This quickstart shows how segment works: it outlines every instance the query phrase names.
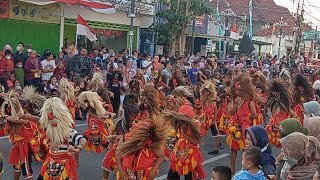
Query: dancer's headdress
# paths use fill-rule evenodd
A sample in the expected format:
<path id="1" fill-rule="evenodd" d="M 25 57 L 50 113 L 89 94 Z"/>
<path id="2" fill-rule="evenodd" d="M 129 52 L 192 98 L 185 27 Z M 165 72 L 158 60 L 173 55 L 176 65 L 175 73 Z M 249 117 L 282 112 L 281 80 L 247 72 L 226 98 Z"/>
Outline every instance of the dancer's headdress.
<path id="1" fill-rule="evenodd" d="M 88 91 L 84 91 L 86 92 L 82 92 L 79 97 L 79 100 L 78 100 L 80 104 L 86 105 L 86 104 L 90 107 L 95 110 L 95 114 L 100 117 L 102 117 L 106 115 L 106 111 L 103 106 L 103 104 L 100 97 L 99 96 L 96 92 Z"/>
<path id="2" fill-rule="evenodd" d="M 158 114 L 160 110 L 160 106 L 159 93 L 154 87 L 150 85 L 146 85 L 140 96 L 140 110 L 144 110 L 147 109 L 150 115 L 153 114 Z"/>
<path id="3" fill-rule="evenodd" d="M 118 147 L 119 149 L 116 154 L 117 158 L 120 158 L 129 155 L 145 148 L 149 149 L 155 152 L 163 150 L 164 145 L 166 141 L 167 135 L 167 126 L 165 126 L 164 122 L 161 120 L 157 118 L 152 118 L 148 121 L 142 121 L 134 125 L 130 130 L 129 136 L 127 136 L 128 138 L 125 142 Z"/>
<path id="4" fill-rule="evenodd" d="M 43 96 L 36 92 L 36 88 L 33 86 L 26 86 L 23 90 L 23 92 L 21 96 L 21 99 L 26 101 L 30 104 L 33 111 L 36 115 L 40 115 L 40 111 L 44 104 L 46 100 L 45 96 Z"/>
<path id="5" fill-rule="evenodd" d="M 60 98 L 54 97 L 53 98 L 47 99 L 47 100 L 44 104 L 41 110 L 41 115 L 40 122 L 42 126 L 46 130 L 46 134 L 51 143 L 51 146 L 54 147 L 58 146 L 67 142 L 65 141 L 69 138 L 71 129 L 73 123 L 73 119 L 68 109 Z"/>
<path id="6" fill-rule="evenodd" d="M 218 100 L 217 96 L 216 87 L 215 83 L 211 81 L 207 80 L 206 80 L 202 86 L 200 90 L 201 97 L 201 101 L 203 102 L 207 101 L 211 102 L 216 101 Z M 203 94 L 207 92 L 208 92 L 209 92 L 209 96 Z"/>
<path id="7" fill-rule="evenodd" d="M 74 87 L 73 83 L 68 80 L 69 79 L 63 78 L 60 80 L 59 89 L 60 97 L 65 103 L 69 100 L 75 100 Z"/>
<path id="8" fill-rule="evenodd" d="M 4 115 L 8 115 L 12 116 L 17 117 L 24 114 L 24 111 L 21 105 L 18 97 L 14 90 L 10 90 L 4 97 L 4 102 L 2 104 L 2 114 Z"/>
<path id="9" fill-rule="evenodd" d="M 97 72 L 96 71 L 93 75 L 91 82 L 91 84 L 92 88 L 97 89 L 103 86 L 104 83 L 103 78 L 103 77 L 102 73 Z"/>
<path id="10" fill-rule="evenodd" d="M 269 93 L 267 102 L 267 106 L 271 109 L 271 112 L 275 112 L 277 110 L 283 110 L 288 113 L 290 113 L 291 104 L 292 98 L 292 96 L 289 91 L 284 81 L 280 79 L 277 79 L 272 81 L 269 91 Z"/>
<path id="11" fill-rule="evenodd" d="M 177 132 L 179 130 L 183 132 L 187 130 L 184 128 L 189 128 L 191 133 L 190 137 L 194 138 L 194 140 L 200 144 L 201 140 L 200 130 L 198 125 L 195 122 L 195 120 L 188 116 L 180 113 L 176 113 L 171 111 L 172 112 L 164 112 L 162 116 L 163 120 L 167 121 Z"/>
<path id="12" fill-rule="evenodd" d="M 280 78 L 284 80 L 284 82 L 289 83 L 293 82 L 292 81 L 291 75 L 288 69 L 284 68 L 283 68 L 280 73 L 279 76 Z"/>
<path id="13" fill-rule="evenodd" d="M 249 98 L 254 98 L 255 96 L 255 91 L 254 91 L 251 78 L 246 74 L 242 73 L 243 74 L 238 75 L 233 81 L 230 87 L 230 94 L 231 94 L 233 98 L 239 96 L 246 99 Z"/>
<path id="14" fill-rule="evenodd" d="M 189 87 L 185 86 L 180 86 L 176 87 L 173 91 L 172 94 L 174 98 L 174 102 L 178 108 L 184 104 L 186 103 L 186 99 L 189 99 L 194 97 L 193 91 Z"/>
<path id="15" fill-rule="evenodd" d="M 311 101 L 314 97 L 314 95 L 312 87 L 308 82 L 308 80 L 300 74 L 298 74 L 295 79 L 294 83 L 295 89 L 293 97 L 294 99 L 294 103 L 297 104 L 298 104 L 304 101 L 306 102 Z"/>
<path id="16" fill-rule="evenodd" d="M 268 85 L 269 83 L 267 79 L 261 71 L 256 72 L 253 76 L 253 81 L 257 88 L 261 88 L 264 93 L 267 92 L 268 88 Z"/>

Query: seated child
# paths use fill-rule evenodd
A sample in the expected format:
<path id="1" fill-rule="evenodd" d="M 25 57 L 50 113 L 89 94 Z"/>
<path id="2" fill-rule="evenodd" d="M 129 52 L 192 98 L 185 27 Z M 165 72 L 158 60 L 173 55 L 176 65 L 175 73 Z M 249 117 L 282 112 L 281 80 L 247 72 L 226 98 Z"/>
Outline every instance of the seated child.
<path id="1" fill-rule="evenodd" d="M 246 149 L 245 150 L 242 156 L 242 166 L 243 170 L 239 171 L 233 178 L 233 180 L 266 180 L 266 178 L 261 170 L 259 170 L 259 165 L 261 161 L 262 157 L 262 154 L 260 148 L 253 146 L 253 147 Z"/>
<path id="2" fill-rule="evenodd" d="M 229 167 L 225 166 L 215 166 L 213 169 L 212 173 L 212 177 L 211 180 L 231 180 L 231 169 Z"/>

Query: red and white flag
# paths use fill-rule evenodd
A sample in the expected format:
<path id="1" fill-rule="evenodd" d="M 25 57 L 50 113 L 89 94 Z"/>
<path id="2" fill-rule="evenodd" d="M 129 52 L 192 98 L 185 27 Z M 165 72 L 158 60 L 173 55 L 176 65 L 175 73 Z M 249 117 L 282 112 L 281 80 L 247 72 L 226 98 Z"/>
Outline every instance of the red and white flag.
<path id="1" fill-rule="evenodd" d="M 77 25 L 77 30 L 76 34 L 79 35 L 84 35 L 91 41 L 96 41 L 97 39 L 95 35 L 95 34 L 92 33 L 89 26 L 88 27 L 88 23 L 78 14 Z"/>
<path id="2" fill-rule="evenodd" d="M 230 34 L 230 38 L 235 40 L 239 40 L 239 33 L 237 31 L 236 26 L 232 26 Z"/>

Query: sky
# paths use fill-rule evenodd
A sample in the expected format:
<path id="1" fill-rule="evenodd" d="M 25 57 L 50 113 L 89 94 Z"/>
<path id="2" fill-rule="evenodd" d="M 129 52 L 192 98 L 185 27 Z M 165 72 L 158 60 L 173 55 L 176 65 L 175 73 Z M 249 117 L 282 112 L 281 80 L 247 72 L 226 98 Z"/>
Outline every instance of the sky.
<path id="1" fill-rule="evenodd" d="M 304 15 L 306 20 L 310 22 L 312 22 L 314 29 L 316 25 L 317 27 L 318 25 L 318 31 L 320 28 L 320 0 L 304 0 L 305 5 L 304 6 L 305 13 Z M 274 0 L 276 4 L 284 7 L 288 8 L 290 12 L 296 12 L 297 10 L 298 0 Z M 303 0 L 300 0 L 300 7 L 301 5 Z"/>

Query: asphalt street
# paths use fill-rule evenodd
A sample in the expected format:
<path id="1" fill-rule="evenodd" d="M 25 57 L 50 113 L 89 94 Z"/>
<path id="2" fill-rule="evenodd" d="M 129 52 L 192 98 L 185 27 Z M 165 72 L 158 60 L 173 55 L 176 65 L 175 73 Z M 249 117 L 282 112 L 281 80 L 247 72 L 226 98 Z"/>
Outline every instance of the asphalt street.
<path id="1" fill-rule="evenodd" d="M 208 153 L 211 149 L 213 145 L 213 139 L 210 135 L 211 134 L 209 131 L 209 135 L 205 137 L 203 139 L 203 143 L 201 146 L 201 150 L 205 160 L 204 165 L 207 175 L 207 179 L 211 179 L 211 171 L 213 167 L 218 165 L 229 166 L 230 164 L 230 150 L 225 141 L 225 138 L 222 138 L 222 142 L 224 149 L 220 149 L 218 155 L 209 155 Z M 101 176 L 102 172 L 101 166 L 103 159 L 105 155 L 105 152 L 101 153 L 102 154 L 89 153 L 83 150 L 80 155 L 80 166 L 78 169 L 78 176 L 79 180 L 101 180 Z M 2 180 L 13 180 L 13 172 L 12 168 L 8 163 L 8 155 L 10 150 L 12 146 L 9 142 L 7 137 L 0 137 L 0 149 L 3 153 L 4 157 L 4 169 L 5 171 L 2 177 Z M 166 175 L 169 169 L 169 163 L 164 162 L 161 167 L 158 176 L 156 180 L 166 179 Z M 34 173 L 34 180 L 38 177 L 40 170 L 42 164 L 37 162 L 33 161 L 32 166 Z M 86 122 L 82 121 L 77 121 L 77 131 L 81 133 L 86 130 Z M 237 170 L 241 170 L 241 160 L 242 152 L 239 151 L 237 161 Z M 114 176 L 112 176 L 108 179 L 115 180 Z M 275 155 L 280 151 L 277 149 Z M 19 179 L 23 179 L 22 177 Z"/>

